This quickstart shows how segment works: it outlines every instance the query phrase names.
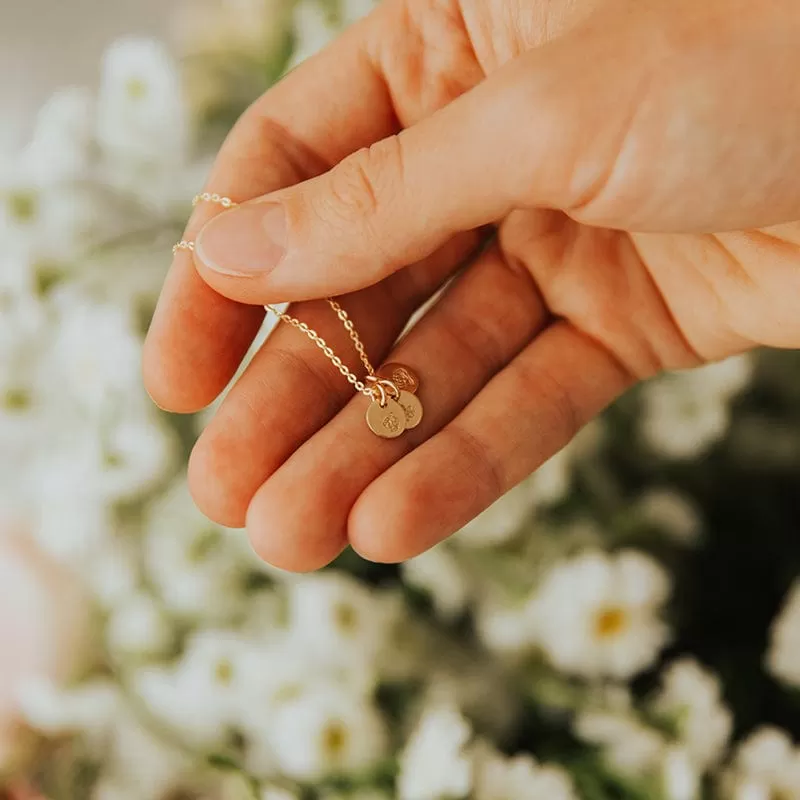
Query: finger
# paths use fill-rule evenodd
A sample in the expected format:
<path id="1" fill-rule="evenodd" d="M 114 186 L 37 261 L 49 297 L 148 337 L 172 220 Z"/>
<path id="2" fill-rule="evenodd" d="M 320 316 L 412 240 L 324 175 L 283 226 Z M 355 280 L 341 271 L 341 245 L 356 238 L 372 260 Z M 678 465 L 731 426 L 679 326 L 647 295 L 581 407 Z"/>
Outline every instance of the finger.
<path id="1" fill-rule="evenodd" d="M 427 255 L 455 232 L 494 222 L 518 206 L 574 207 L 586 199 L 602 179 L 623 134 L 621 128 L 630 111 L 625 104 L 639 78 L 630 73 L 614 104 L 608 104 L 610 67 L 585 70 L 585 36 L 573 33 L 525 54 L 501 68 L 465 94 L 416 125 L 357 152 L 320 177 L 215 217 L 199 234 L 195 257 L 201 276 L 223 294 L 248 303 L 263 303 L 281 298 L 298 299 L 353 290 L 373 283 L 394 271 Z"/>
<path id="2" fill-rule="evenodd" d="M 663 4 L 607 3 L 584 24 L 504 65 L 460 98 L 418 124 L 355 153 L 328 172 L 308 182 L 217 218 L 200 233 L 197 257 L 202 276 L 221 293 L 248 303 L 315 296 L 358 289 L 430 253 L 451 233 L 498 220 L 514 207 L 557 208 L 586 223 L 636 231 L 713 231 L 754 228 L 800 217 L 800 184 L 791 177 L 800 169 L 800 153 L 793 134 L 800 122 L 800 91 L 793 79 L 800 17 L 788 23 L 781 3 L 765 8 L 739 3 L 736 14 L 726 10 L 721 26 L 719 5 L 681 0 L 679 13 Z"/>
<path id="3" fill-rule="evenodd" d="M 329 48 L 300 66 L 255 103 L 235 126 L 220 152 L 207 182 L 208 191 L 239 201 L 249 199 L 321 173 L 349 153 L 395 131 L 397 122 L 386 85 L 366 54 L 367 44 L 384 23 L 378 14 L 349 30 Z M 197 276 L 190 253 L 178 251 L 169 273 L 145 345 L 143 366 L 146 388 L 160 406 L 179 412 L 192 412 L 212 401 L 230 380 L 262 322 L 264 309 L 243 306 L 217 294 Z M 183 237 L 192 241 L 204 224 L 222 209 L 206 203 L 197 206 Z"/>
<path id="4" fill-rule="evenodd" d="M 410 365 L 422 377 L 418 394 L 425 407 L 422 424 L 395 440 L 380 439 L 367 429 L 364 416 L 368 403 L 365 398 L 354 398 L 343 411 L 292 455 L 257 492 L 248 509 L 247 526 L 254 549 L 267 561 L 285 569 L 303 571 L 318 568 L 336 556 L 347 541 L 347 519 L 353 504 L 368 485 L 412 448 L 450 421 L 479 389 L 521 349 L 542 326 L 547 316 L 529 275 L 523 270 L 511 269 L 493 247 L 457 280 L 428 314 L 412 329 L 388 358 Z M 382 522 L 374 533 L 380 538 Z"/>
<path id="5" fill-rule="evenodd" d="M 498 374 L 452 423 L 377 479 L 361 494 L 349 518 L 349 535 L 352 546 L 367 559 L 390 562 L 401 561 L 423 552 L 465 525 L 569 442 L 578 430 L 631 385 L 633 379 L 605 349 L 562 320 L 545 329 L 505 370 Z"/>
<path id="6" fill-rule="evenodd" d="M 276 328 L 229 393 L 194 447 L 189 465 L 189 484 L 198 507 L 210 518 L 229 527 L 243 527 L 248 505 L 260 485 L 308 438 L 333 417 L 353 395 L 354 389 L 311 341 L 295 328 L 282 324 Z M 375 363 L 381 362 L 412 314 L 474 250 L 479 242 L 477 235 L 466 234 L 453 240 L 430 258 L 376 286 L 341 300 Z M 352 342 L 326 301 L 299 303 L 290 312 L 309 324 L 360 377 L 364 371 L 354 352 Z"/>

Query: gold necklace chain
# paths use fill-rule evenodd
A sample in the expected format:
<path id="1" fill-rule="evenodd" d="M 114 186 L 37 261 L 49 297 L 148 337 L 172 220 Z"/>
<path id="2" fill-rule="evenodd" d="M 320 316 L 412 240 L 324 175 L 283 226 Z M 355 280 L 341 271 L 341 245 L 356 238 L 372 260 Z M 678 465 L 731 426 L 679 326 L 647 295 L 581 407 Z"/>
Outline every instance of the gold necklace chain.
<path id="1" fill-rule="evenodd" d="M 355 389 L 369 398 L 373 398 L 375 393 L 372 380 L 368 385 L 350 370 L 322 337 L 306 323 L 268 304 L 265 307 L 283 321 L 300 330 L 321 349 L 324 354 Z M 360 338 L 350 317 L 341 305 L 331 298 L 325 298 L 344 326 L 370 378 L 375 378 L 375 371 L 368 357 L 365 346 Z M 238 204 L 229 198 L 213 193 L 204 192 L 195 196 L 192 203 L 194 207 L 203 201 L 220 205 L 227 209 L 236 207 Z M 173 247 L 173 255 L 180 250 L 194 252 L 195 248 L 194 242 L 182 240 Z"/>
<path id="2" fill-rule="evenodd" d="M 367 373 L 363 381 L 349 369 L 322 336 L 303 321 L 270 305 L 264 306 L 281 320 L 303 332 L 323 353 L 354 388 L 372 401 L 366 413 L 367 425 L 375 434 L 383 438 L 395 438 L 407 430 L 414 428 L 421 422 L 423 410 L 421 402 L 415 395 L 420 382 L 412 370 L 404 365 L 393 363 L 384 365 L 377 373 L 373 368 L 363 343 L 345 309 L 334 298 L 325 298 L 344 327 Z M 219 205 L 226 209 L 235 208 L 239 203 L 216 193 L 203 192 L 193 197 L 193 207 L 202 201 Z M 182 240 L 173 246 L 173 255 L 180 251 L 195 252 L 195 242 Z"/>

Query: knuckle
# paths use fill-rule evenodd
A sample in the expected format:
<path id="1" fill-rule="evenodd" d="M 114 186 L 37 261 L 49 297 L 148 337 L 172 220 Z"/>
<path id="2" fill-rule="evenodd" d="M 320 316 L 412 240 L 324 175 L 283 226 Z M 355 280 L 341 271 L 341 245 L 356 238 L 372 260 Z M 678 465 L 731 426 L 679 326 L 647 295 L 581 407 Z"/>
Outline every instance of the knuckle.
<path id="1" fill-rule="evenodd" d="M 493 455 L 491 446 L 464 425 L 453 422 L 441 432 L 451 438 L 454 451 L 462 454 L 471 478 L 469 485 L 474 486 L 475 497 L 463 498 L 464 503 L 468 505 L 477 501 L 483 506 L 486 498 L 494 499 L 504 494 L 511 486 L 501 461 Z"/>
<path id="2" fill-rule="evenodd" d="M 327 417 L 331 417 L 340 409 L 340 402 L 347 385 L 342 382 L 338 372 L 330 368 L 330 362 L 321 362 L 314 358 L 309 358 L 307 353 L 313 350 L 297 351 L 284 347 L 277 347 L 271 352 L 275 362 L 275 371 L 295 376 L 301 380 L 310 397 L 314 397 L 314 406 Z M 265 432 L 270 431 L 274 422 L 264 415 L 263 408 L 255 408 L 252 415 L 264 428 Z M 260 387 L 262 395 L 269 396 L 274 393 L 274 387 L 268 385 Z M 308 343 L 314 351 L 316 346 Z"/>
<path id="3" fill-rule="evenodd" d="M 536 368 L 525 364 L 521 371 L 522 393 L 541 398 L 542 408 L 546 409 L 549 429 L 543 433 L 543 440 L 550 439 L 551 449 L 559 449 L 575 436 L 588 420 L 585 410 L 580 407 L 571 391 L 558 373 L 558 367 L 544 369 L 541 364 Z"/>
<path id="4" fill-rule="evenodd" d="M 493 376 L 506 364 L 508 356 L 502 325 L 497 325 L 492 319 L 474 318 L 465 321 L 461 315 L 460 310 L 444 303 L 440 308 L 439 319 L 440 330 L 451 340 L 453 347 L 466 362 L 476 364 L 481 374 L 485 376 Z"/>
<path id="5" fill-rule="evenodd" d="M 329 173 L 328 195 L 332 213 L 346 222 L 368 225 L 385 210 L 402 179 L 402 157 L 400 140 L 396 137 L 391 137 L 367 148 L 363 148 L 346 158 Z"/>
<path id="6" fill-rule="evenodd" d="M 347 219 L 354 218 L 372 217 L 378 210 L 379 200 L 375 180 L 374 169 L 368 149 L 362 149 L 347 158 L 331 171 L 329 187 L 331 203 L 338 212 Z"/>
<path id="7" fill-rule="evenodd" d="M 468 27 L 461 0 L 403 0 L 396 5 L 399 11 L 397 25 L 403 32 L 405 58 L 386 58 L 386 65 L 392 84 L 404 88 L 403 95 L 414 98 L 415 109 L 409 115 L 415 117 L 424 116 L 448 104 L 480 82 L 485 77 L 487 65 L 497 61 L 494 41 L 487 30 Z M 429 53 L 436 53 L 436 58 L 425 57 Z"/>

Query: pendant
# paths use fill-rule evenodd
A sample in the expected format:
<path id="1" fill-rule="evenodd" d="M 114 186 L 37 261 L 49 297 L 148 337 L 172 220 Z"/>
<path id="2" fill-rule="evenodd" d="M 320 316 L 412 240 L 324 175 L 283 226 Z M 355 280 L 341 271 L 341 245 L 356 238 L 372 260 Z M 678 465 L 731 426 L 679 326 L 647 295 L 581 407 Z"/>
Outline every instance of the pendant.
<path id="1" fill-rule="evenodd" d="M 392 362 L 384 365 L 377 372 L 378 377 L 389 380 L 401 391 L 406 391 L 414 395 L 419 387 L 419 377 L 408 367 L 400 363 Z"/>
<path id="2" fill-rule="evenodd" d="M 405 416 L 405 428 L 409 430 L 418 426 L 422 420 L 423 412 L 423 408 L 421 402 L 415 395 L 408 391 L 402 390 L 396 402 L 402 409 Z"/>
<path id="3" fill-rule="evenodd" d="M 376 399 L 371 402 L 366 413 L 367 424 L 372 432 L 381 437 L 390 439 L 399 437 L 406 429 L 406 411 L 399 403 L 387 397 L 383 404 Z"/>
<path id="4" fill-rule="evenodd" d="M 396 438 L 406 431 L 417 427 L 423 418 L 423 406 L 415 393 L 419 386 L 419 377 L 407 366 L 393 362 L 385 365 L 370 379 L 374 383 L 375 393 L 366 414 L 368 427 L 377 435 L 383 438 Z"/>

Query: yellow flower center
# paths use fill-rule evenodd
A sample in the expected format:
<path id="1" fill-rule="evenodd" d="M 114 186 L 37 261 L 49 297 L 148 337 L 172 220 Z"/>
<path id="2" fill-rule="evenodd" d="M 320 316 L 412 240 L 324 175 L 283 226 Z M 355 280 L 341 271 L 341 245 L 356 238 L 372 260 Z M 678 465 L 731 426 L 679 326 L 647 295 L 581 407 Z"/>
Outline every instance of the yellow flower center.
<path id="1" fill-rule="evenodd" d="M 627 611 L 620 607 L 608 607 L 600 611 L 597 615 L 595 621 L 595 631 L 598 638 L 607 639 L 615 637 L 619 635 L 628 627 L 629 621 Z"/>
<path id="2" fill-rule="evenodd" d="M 351 604 L 345 603 L 337 603 L 334 608 L 334 617 L 336 625 L 340 631 L 346 634 L 351 633 L 357 628 L 358 620 L 358 614 L 356 610 Z"/>
<path id="3" fill-rule="evenodd" d="M 228 660 L 222 659 L 215 665 L 214 675 L 216 682 L 224 686 L 229 686 L 232 682 L 234 675 L 234 669 L 232 663 Z"/>
<path id="4" fill-rule="evenodd" d="M 20 412 L 24 411 L 30 407 L 32 403 L 32 398 L 29 392 L 23 388 L 12 388 L 6 391 L 1 404 L 4 409 L 10 412 Z"/>
<path id="5" fill-rule="evenodd" d="M 145 97 L 148 91 L 147 85 L 144 80 L 137 78 L 131 78 L 127 83 L 126 87 L 129 97 L 134 100 L 139 100 Z"/>
<path id="6" fill-rule="evenodd" d="M 299 683 L 286 683 L 277 690 L 274 695 L 275 702 L 282 703 L 298 699 L 303 694 L 303 686 Z"/>
<path id="7" fill-rule="evenodd" d="M 329 760 L 336 760 L 341 757 L 347 746 L 348 740 L 348 733 L 344 725 L 338 721 L 332 721 L 327 724 L 322 732 L 322 745 L 323 751 Z"/>
<path id="8" fill-rule="evenodd" d="M 7 200 L 9 213 L 12 219 L 20 223 L 26 223 L 30 222 L 37 216 L 38 210 L 38 199 L 35 192 L 22 190 L 14 192 L 9 195 Z"/>

